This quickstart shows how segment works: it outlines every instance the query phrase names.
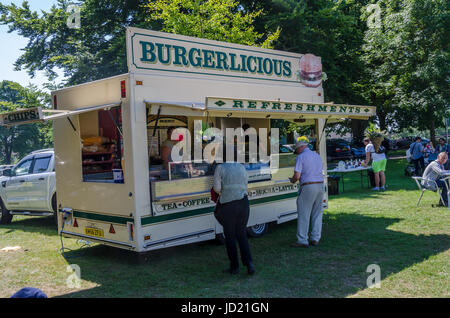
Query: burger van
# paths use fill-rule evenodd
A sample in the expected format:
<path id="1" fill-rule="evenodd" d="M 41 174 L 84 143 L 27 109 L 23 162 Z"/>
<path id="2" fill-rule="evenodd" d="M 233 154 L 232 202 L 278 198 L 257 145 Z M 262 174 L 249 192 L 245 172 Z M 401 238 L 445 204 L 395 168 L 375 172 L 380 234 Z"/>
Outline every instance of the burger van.
<path id="1" fill-rule="evenodd" d="M 248 232 L 250 236 L 261 236 L 266 232 L 268 223 L 283 223 L 297 218 L 296 198 L 298 193 L 298 184 L 291 184 L 289 178 L 293 173 L 295 154 L 278 154 L 277 123 L 283 120 L 309 126 L 326 171 L 326 139 L 324 132 L 325 124 L 348 118 L 367 119 L 375 114 L 375 107 L 324 103 L 321 62 L 319 57 L 234 44 L 127 27 L 126 32 L 128 73 L 59 90 L 52 92 L 52 109 L 41 109 L 15 116 L 1 115 L 0 123 L 6 125 L 53 120 L 59 233 L 66 237 L 79 238 L 137 252 L 142 252 L 212 239 L 224 232 L 214 216 L 215 203 L 211 200 L 214 166 L 221 160 L 204 160 L 190 155 L 199 153 L 201 158 L 212 143 L 222 139 L 230 128 L 238 135 L 245 124 L 258 131 L 258 144 L 266 144 L 265 159 L 245 164 L 249 177 L 248 193 L 250 205 Z M 161 151 L 166 140 L 175 138 L 184 150 L 182 159 L 164 164 Z M 167 127 L 175 127 L 182 132 L 175 136 L 167 136 Z M 328 196 L 324 195 L 323 207 L 327 208 Z M 325 195 L 328 190 L 324 182 Z"/>

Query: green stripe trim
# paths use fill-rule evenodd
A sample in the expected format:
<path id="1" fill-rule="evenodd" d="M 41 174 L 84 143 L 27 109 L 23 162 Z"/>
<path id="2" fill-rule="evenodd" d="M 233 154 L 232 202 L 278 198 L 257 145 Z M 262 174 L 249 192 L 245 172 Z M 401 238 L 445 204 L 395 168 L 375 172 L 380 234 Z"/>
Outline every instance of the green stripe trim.
<path id="1" fill-rule="evenodd" d="M 73 213 L 73 217 L 92 220 L 101 221 L 110 223 L 123 224 L 127 224 L 127 222 L 131 222 L 134 223 L 134 219 L 132 218 L 114 216 L 91 213 L 78 211 L 74 211 Z"/>
<path id="2" fill-rule="evenodd" d="M 161 216 L 147 217 L 141 218 L 141 225 L 143 226 L 152 224 L 157 223 L 169 221 L 177 219 L 203 215 L 204 214 L 209 214 L 214 212 L 214 206 L 210 207 L 175 213 Z M 299 192 L 295 192 L 274 196 L 257 199 L 249 200 L 249 204 L 252 205 L 260 204 L 275 201 L 283 200 L 293 198 L 297 196 Z"/>
<path id="3" fill-rule="evenodd" d="M 150 217 L 146 217 L 141 219 L 141 225 L 143 226 L 155 223 L 170 221 L 175 219 L 184 218 L 195 216 L 199 216 L 203 214 L 209 214 L 214 212 L 214 207 L 208 207 L 206 208 L 199 209 L 175 213 L 166 215 Z"/>
<path id="4" fill-rule="evenodd" d="M 289 199 L 298 196 L 298 191 L 294 192 L 281 195 L 271 197 L 267 197 L 258 199 L 250 200 L 250 205 L 260 204 L 269 202 L 274 201 Z"/>

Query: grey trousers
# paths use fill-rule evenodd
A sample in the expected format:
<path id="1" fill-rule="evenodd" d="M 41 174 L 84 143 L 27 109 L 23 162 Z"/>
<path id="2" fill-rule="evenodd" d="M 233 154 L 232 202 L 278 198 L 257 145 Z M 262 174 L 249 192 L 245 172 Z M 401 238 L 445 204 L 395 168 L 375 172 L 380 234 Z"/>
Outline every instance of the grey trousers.
<path id="1" fill-rule="evenodd" d="M 319 242 L 321 236 L 322 226 L 323 204 L 324 188 L 323 184 L 311 184 L 300 187 L 299 194 L 297 200 L 298 221 L 297 234 L 297 241 L 301 244 L 309 244 L 308 241 L 309 224 L 311 223 L 311 240 Z"/>

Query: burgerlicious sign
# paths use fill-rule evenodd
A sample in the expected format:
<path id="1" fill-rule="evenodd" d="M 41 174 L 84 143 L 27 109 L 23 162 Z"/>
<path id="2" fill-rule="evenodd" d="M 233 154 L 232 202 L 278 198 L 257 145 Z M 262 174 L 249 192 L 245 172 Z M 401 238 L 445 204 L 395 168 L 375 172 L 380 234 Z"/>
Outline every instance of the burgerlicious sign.
<path id="1" fill-rule="evenodd" d="M 127 28 L 127 54 L 129 71 L 142 73 L 153 72 L 160 72 L 168 74 L 183 73 L 201 77 L 212 76 L 237 79 L 264 80 L 293 83 L 310 87 L 320 87 L 322 77 L 322 67 L 320 58 L 310 54 L 303 55 L 299 54 L 259 48 L 224 42 L 215 41 L 135 28 Z"/>

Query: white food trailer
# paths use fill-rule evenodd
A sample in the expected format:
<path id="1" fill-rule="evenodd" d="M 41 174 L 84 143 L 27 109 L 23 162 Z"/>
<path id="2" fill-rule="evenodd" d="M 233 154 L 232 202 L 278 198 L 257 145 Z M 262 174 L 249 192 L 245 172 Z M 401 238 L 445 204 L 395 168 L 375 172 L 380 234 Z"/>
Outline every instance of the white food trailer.
<path id="1" fill-rule="evenodd" d="M 321 63 L 318 57 L 195 38 L 134 28 L 126 28 L 127 54 L 129 73 L 63 89 L 52 92 L 53 110 L 38 110 L 38 118 L 19 118 L 17 122 L 32 122 L 38 120 L 53 120 L 59 219 L 59 230 L 64 236 L 78 238 L 140 252 L 213 239 L 223 231 L 213 214 L 215 204 L 209 196 L 213 181 L 213 165 L 207 162 L 194 162 L 170 163 L 166 170 L 161 159 L 161 152 L 168 126 L 184 127 L 194 135 L 195 124 L 201 121 L 201 127 L 238 128 L 246 124 L 257 129 L 270 129 L 274 119 L 281 119 L 305 125 L 313 125 L 313 135 L 326 172 L 326 139 L 323 135 L 325 123 L 346 118 L 366 119 L 375 114 L 375 107 L 348 105 L 326 104 L 321 83 Z M 295 160 L 294 154 L 279 154 L 272 149 L 269 164 L 246 164 L 250 177 L 248 193 L 250 203 L 249 232 L 255 236 L 263 234 L 269 222 L 281 223 L 297 218 L 296 205 L 298 185 L 289 182 Z M 14 117 L 10 121 L 3 115 L 3 124 L 14 124 Z M 278 141 L 266 136 L 261 137 L 276 145 Z M 326 209 L 328 199 L 326 195 L 323 204 Z"/>

